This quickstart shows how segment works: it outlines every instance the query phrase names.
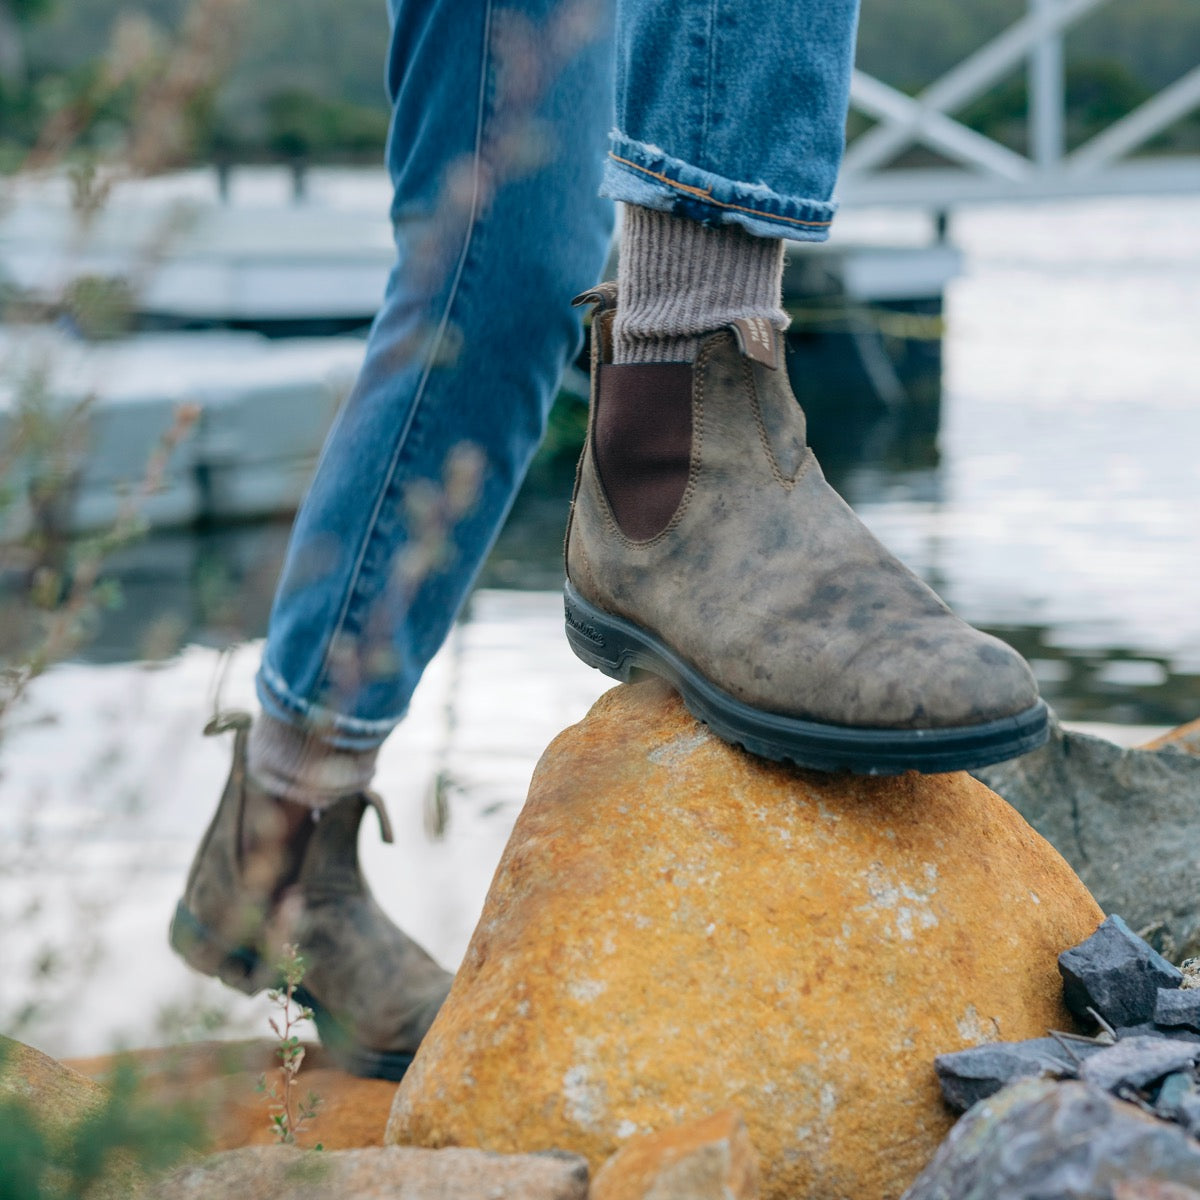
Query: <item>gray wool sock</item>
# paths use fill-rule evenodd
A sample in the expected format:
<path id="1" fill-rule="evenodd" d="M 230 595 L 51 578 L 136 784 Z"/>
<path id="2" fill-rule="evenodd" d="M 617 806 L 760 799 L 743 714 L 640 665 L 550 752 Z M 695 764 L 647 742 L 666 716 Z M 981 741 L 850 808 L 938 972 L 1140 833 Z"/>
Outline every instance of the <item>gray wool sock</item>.
<path id="1" fill-rule="evenodd" d="M 314 731 L 279 721 L 261 712 L 252 723 L 247 750 L 247 770 L 256 784 L 275 797 L 315 808 L 325 807 L 343 796 L 364 791 L 371 785 L 379 747 L 363 751 L 345 750 L 331 746 Z"/>
<path id="2" fill-rule="evenodd" d="M 613 330 L 614 363 L 694 362 L 702 337 L 742 318 L 762 318 L 781 331 L 789 324 L 781 305 L 783 240 L 753 236 L 735 225 L 710 226 L 640 206 L 624 205 L 618 280 L 618 301 Z"/>

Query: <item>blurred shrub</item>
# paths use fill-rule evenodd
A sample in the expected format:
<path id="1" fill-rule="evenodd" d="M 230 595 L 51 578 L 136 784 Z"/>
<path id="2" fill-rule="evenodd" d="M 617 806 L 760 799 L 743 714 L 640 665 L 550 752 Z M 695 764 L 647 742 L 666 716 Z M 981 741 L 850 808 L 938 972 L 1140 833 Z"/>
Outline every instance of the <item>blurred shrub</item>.
<path id="1" fill-rule="evenodd" d="M 276 92 L 267 98 L 265 105 L 267 125 L 265 147 L 269 152 L 285 157 L 338 161 L 358 159 L 378 160 L 387 134 L 388 114 L 380 109 L 372 109 L 341 100 L 332 100 L 303 89 L 291 88 Z"/>

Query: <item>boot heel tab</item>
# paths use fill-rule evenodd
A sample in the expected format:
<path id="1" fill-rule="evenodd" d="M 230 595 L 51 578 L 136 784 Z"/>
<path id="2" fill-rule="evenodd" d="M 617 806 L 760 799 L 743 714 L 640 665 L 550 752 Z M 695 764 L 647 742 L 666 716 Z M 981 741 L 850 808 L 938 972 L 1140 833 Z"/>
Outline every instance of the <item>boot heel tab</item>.
<path id="1" fill-rule="evenodd" d="M 386 844 L 394 844 L 394 837 L 389 815 L 382 799 L 378 794 L 372 791 L 362 792 L 362 797 L 366 804 L 375 811 L 379 822 L 382 841 Z"/>
<path id="2" fill-rule="evenodd" d="M 783 363 L 783 340 L 779 331 L 763 317 L 745 317 L 734 320 L 729 327 L 733 333 L 740 352 L 743 356 L 772 370 L 778 370 Z"/>
<path id="3" fill-rule="evenodd" d="M 238 710 L 230 710 L 214 713 L 204 727 L 203 732 L 204 736 L 215 736 L 231 730 L 240 731 L 245 731 L 250 728 L 252 720 L 250 713 Z"/>
<path id="4" fill-rule="evenodd" d="M 615 306 L 617 301 L 617 285 L 615 281 L 603 281 L 595 287 L 575 297 L 572 301 L 572 307 L 580 307 L 590 304 L 594 306 L 599 313 Z"/>

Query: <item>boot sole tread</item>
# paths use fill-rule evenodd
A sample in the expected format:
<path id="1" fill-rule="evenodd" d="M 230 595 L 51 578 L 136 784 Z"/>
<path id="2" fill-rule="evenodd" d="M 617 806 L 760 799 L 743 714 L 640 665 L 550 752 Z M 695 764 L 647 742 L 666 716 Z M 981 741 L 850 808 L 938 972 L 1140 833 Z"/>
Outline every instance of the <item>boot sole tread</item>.
<path id="1" fill-rule="evenodd" d="M 1049 737 L 1049 710 L 1042 699 L 1023 712 L 975 725 L 921 729 L 888 729 L 834 725 L 756 709 L 719 688 L 656 636 L 624 618 L 605 612 L 583 598 L 568 580 L 564 590 L 566 634 L 573 651 L 582 661 L 621 682 L 630 682 L 647 673 L 663 679 L 678 691 L 690 713 L 723 740 L 738 745 L 756 756 L 828 772 L 843 771 L 866 775 L 898 775 L 910 770 L 932 774 L 980 768 L 1024 754 L 1043 746 Z"/>

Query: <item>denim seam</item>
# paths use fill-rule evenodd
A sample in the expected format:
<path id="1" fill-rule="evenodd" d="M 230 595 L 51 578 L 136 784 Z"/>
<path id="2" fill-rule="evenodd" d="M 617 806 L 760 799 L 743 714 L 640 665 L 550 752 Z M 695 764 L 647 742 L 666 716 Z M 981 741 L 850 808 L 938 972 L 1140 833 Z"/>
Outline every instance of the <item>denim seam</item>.
<path id="1" fill-rule="evenodd" d="M 701 124 L 699 161 L 708 161 L 707 149 L 712 120 L 712 82 L 715 77 L 715 40 L 716 16 L 718 0 L 710 0 L 707 17 L 706 78 L 707 83 L 703 96 L 703 119 Z"/>
<path id="2" fill-rule="evenodd" d="M 609 150 L 608 155 L 614 162 L 643 174 L 675 189 L 691 195 L 713 206 L 746 213 L 769 220 L 784 222 L 798 226 L 816 228 L 826 228 L 832 225 L 832 219 L 821 221 L 804 220 L 761 209 L 756 209 L 719 200 L 713 197 L 711 188 L 702 188 L 680 182 L 660 172 L 656 172 Z"/>
<path id="3" fill-rule="evenodd" d="M 486 0 L 480 69 L 480 78 L 473 158 L 474 173 L 472 203 L 466 235 L 436 333 L 430 342 L 426 360 L 407 420 L 397 439 L 395 451 L 383 479 L 350 577 L 341 611 L 328 636 L 322 659 L 322 666 L 312 692 L 318 696 L 328 679 L 330 650 L 344 627 L 359 588 L 365 558 L 377 531 L 383 505 L 392 489 L 398 467 L 418 412 L 425 398 L 429 379 L 437 358 L 437 349 L 444 338 L 471 246 L 480 204 L 480 164 L 488 85 L 488 66 L 492 51 L 492 32 L 493 2 Z M 338 722 L 354 720 L 338 716 Z"/>

